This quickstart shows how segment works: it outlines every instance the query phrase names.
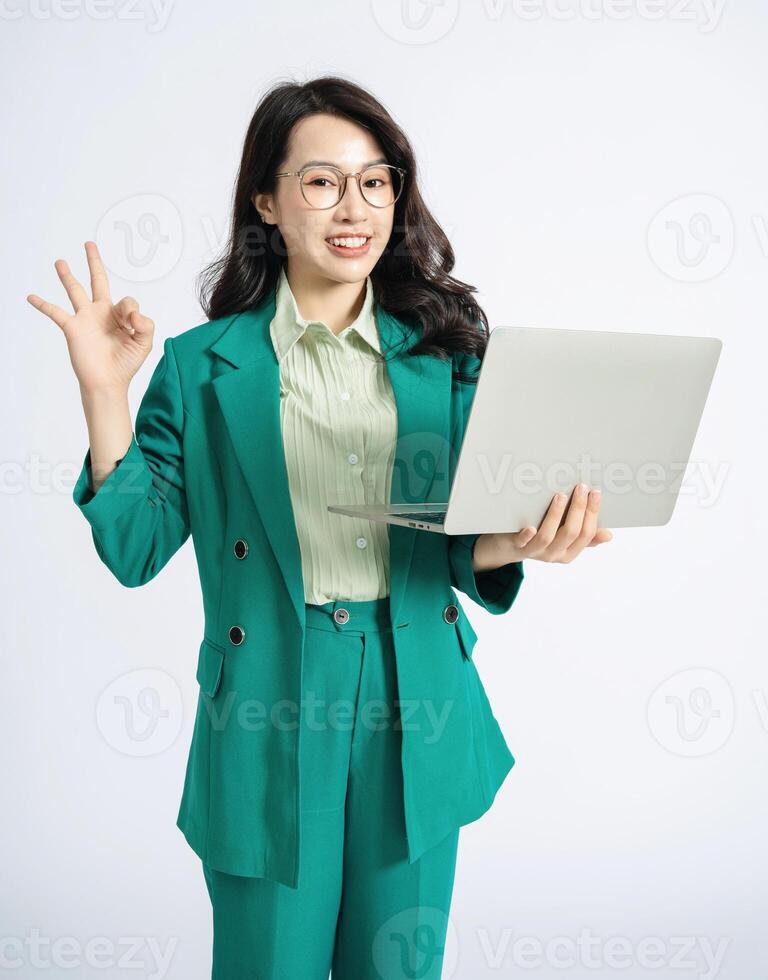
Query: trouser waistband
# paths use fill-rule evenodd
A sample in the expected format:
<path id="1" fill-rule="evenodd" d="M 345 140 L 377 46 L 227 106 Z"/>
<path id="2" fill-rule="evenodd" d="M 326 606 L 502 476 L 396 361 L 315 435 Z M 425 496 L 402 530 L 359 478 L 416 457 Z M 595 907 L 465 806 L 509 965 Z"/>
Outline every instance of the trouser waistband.
<path id="1" fill-rule="evenodd" d="M 322 604 L 305 603 L 306 626 L 340 632 L 372 631 L 379 632 L 391 630 L 389 595 L 377 599 L 351 601 L 340 599 L 332 600 Z"/>

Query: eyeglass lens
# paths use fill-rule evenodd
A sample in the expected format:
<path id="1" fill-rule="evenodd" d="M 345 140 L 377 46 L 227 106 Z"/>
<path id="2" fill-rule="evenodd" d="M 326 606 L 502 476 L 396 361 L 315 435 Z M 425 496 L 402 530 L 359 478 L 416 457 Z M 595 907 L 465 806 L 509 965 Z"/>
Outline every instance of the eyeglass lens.
<path id="1" fill-rule="evenodd" d="M 318 208 L 326 208 L 334 206 L 340 200 L 345 182 L 339 171 L 326 167 L 317 167 L 306 170 L 301 181 L 304 197 L 311 206 Z M 384 164 L 366 169 L 361 175 L 360 184 L 363 196 L 372 206 L 383 207 L 391 205 L 399 197 L 401 177 L 397 170 Z"/>

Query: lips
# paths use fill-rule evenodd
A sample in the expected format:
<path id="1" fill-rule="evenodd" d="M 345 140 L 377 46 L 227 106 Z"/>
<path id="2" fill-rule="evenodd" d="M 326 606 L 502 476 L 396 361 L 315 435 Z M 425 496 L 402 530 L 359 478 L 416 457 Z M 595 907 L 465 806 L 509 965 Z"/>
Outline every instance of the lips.
<path id="1" fill-rule="evenodd" d="M 366 243 L 373 236 L 365 234 L 354 234 L 346 233 L 342 235 L 327 236 L 325 240 L 330 243 L 333 239 L 343 240 L 354 239 L 365 239 Z"/>
<path id="2" fill-rule="evenodd" d="M 361 245 L 350 246 L 334 245 L 330 238 L 325 240 L 329 249 L 335 256 L 347 259 L 358 258 L 369 254 L 370 246 L 371 236 L 348 236 L 355 237 L 363 241 Z"/>

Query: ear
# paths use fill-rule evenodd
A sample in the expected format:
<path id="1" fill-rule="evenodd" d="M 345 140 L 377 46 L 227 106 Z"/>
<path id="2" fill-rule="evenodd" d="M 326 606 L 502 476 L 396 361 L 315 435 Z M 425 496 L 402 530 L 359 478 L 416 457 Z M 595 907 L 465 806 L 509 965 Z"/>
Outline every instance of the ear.
<path id="1" fill-rule="evenodd" d="M 253 205 L 257 212 L 265 222 L 274 220 L 272 212 L 272 195 L 267 193 L 257 192 L 251 198 Z"/>

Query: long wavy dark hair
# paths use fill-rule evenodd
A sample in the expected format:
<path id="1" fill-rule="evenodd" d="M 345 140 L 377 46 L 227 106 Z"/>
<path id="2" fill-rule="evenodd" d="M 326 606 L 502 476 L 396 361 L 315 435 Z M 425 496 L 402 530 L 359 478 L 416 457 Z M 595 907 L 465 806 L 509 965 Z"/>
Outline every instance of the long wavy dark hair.
<path id="1" fill-rule="evenodd" d="M 407 171 L 403 190 L 396 203 L 391 236 L 371 275 L 376 301 L 412 329 L 422 331 L 419 341 L 408 349 L 410 354 L 429 354 L 447 360 L 453 351 L 463 350 L 483 358 L 489 331 L 487 317 L 472 295 L 477 289 L 449 275 L 455 263 L 453 250 L 445 234 L 425 204 L 418 187 L 416 158 L 408 138 L 380 102 L 362 87 L 339 76 L 323 76 L 301 84 L 289 81 L 276 84 L 260 99 L 247 130 L 234 195 L 230 232 L 222 255 L 201 271 L 198 288 L 200 303 L 210 321 L 256 307 L 276 285 L 287 249 L 278 227 L 265 225 L 251 201 L 256 192 L 274 193 L 276 171 L 286 154 L 291 129 L 302 119 L 316 113 L 338 114 L 368 129 L 383 148 L 387 161 Z"/>

